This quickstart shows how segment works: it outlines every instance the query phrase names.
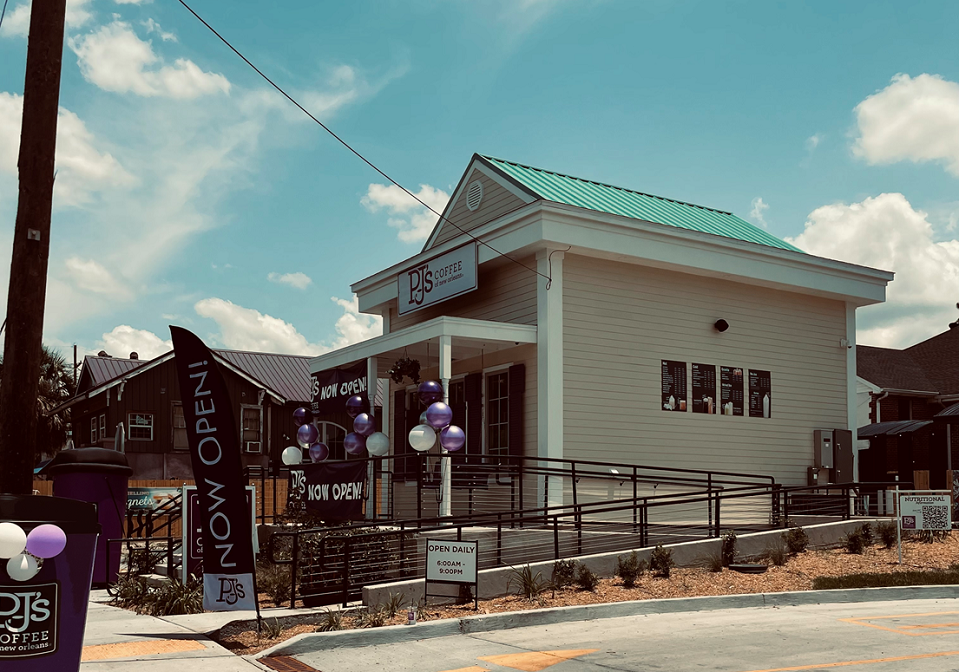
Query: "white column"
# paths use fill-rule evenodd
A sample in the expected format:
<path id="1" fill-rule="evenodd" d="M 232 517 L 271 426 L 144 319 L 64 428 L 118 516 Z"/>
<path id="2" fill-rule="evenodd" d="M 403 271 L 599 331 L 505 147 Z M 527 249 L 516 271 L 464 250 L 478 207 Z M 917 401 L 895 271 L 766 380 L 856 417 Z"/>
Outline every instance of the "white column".
<path id="1" fill-rule="evenodd" d="M 846 302 L 846 334 L 847 346 L 845 350 L 847 379 L 847 428 L 854 433 L 851 448 L 853 455 L 853 481 L 859 481 L 859 462 L 857 432 L 858 427 L 857 373 L 856 338 L 856 305 Z"/>
<path id="2" fill-rule="evenodd" d="M 563 416 L 564 400 L 563 351 L 563 271 L 564 251 L 543 250 L 537 253 L 537 269 L 541 274 L 550 276 L 552 280 L 547 291 L 547 280 L 540 276 L 537 280 L 537 457 L 561 459 L 564 453 L 564 420 Z M 548 486 L 544 478 L 539 478 L 537 506 L 563 505 L 562 478 L 550 476 Z M 559 468 L 561 464 L 545 462 L 541 465 Z"/>
<path id="3" fill-rule="evenodd" d="M 370 409 L 370 415 L 373 416 L 376 387 L 378 362 L 377 357 L 367 357 L 367 391 Z M 369 461 L 368 466 L 368 493 L 370 493 L 370 497 L 367 502 L 366 511 L 366 517 L 369 521 L 375 519 L 376 512 L 373 503 L 373 494 L 376 483 L 376 477 L 374 463 Z M 370 457 L 367 452 L 366 457 Z"/>
<path id="4" fill-rule="evenodd" d="M 445 335 L 439 337 L 439 374 L 443 390 L 443 402 L 449 405 L 449 384 L 452 373 L 452 351 L 451 336 Z M 441 447 L 441 485 L 442 499 L 439 512 L 439 516 L 451 516 L 451 460 L 446 450 Z"/>

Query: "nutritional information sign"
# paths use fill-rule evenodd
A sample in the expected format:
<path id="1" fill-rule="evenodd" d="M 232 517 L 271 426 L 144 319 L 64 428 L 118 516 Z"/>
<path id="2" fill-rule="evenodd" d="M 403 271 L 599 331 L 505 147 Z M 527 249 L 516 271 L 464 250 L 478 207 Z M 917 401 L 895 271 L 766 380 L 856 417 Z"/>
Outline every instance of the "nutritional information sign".
<path id="1" fill-rule="evenodd" d="M 723 415 L 740 416 L 744 415 L 744 392 L 743 369 L 731 367 L 722 366 L 720 375 L 721 377 L 721 412 Z"/>
<path id="2" fill-rule="evenodd" d="M 949 494 L 932 494 L 928 495 L 912 494 L 907 495 L 901 494 L 899 498 L 901 529 L 906 530 L 951 530 L 951 503 Z"/>

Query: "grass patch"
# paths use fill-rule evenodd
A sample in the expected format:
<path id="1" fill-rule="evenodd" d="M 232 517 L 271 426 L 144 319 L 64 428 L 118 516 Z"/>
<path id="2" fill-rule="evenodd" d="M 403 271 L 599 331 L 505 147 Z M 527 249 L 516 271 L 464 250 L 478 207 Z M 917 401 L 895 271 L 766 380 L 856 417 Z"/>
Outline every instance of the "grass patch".
<path id="1" fill-rule="evenodd" d="M 927 585 L 959 585 L 959 571 L 941 570 L 929 570 L 927 571 L 912 571 L 889 573 L 870 573 L 854 574 L 837 577 L 818 577 L 813 580 L 813 590 L 866 588 L 875 587 L 912 586 Z"/>

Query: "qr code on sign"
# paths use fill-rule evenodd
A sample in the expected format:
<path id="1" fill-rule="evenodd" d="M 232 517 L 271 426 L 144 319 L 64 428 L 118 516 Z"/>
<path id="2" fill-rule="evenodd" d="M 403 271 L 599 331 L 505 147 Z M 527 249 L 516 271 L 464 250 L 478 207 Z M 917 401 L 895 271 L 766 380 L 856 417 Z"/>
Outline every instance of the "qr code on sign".
<path id="1" fill-rule="evenodd" d="M 923 527 L 928 530 L 946 530 L 950 529 L 948 517 L 948 508 L 943 506 L 922 506 L 921 510 L 923 521 Z"/>

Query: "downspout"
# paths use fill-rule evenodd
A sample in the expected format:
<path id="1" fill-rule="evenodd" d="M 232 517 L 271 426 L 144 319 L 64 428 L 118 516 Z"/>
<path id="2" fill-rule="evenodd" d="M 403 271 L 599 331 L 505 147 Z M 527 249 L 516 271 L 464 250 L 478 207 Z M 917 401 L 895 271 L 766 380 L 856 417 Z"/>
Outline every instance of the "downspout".
<path id="1" fill-rule="evenodd" d="M 875 411 L 875 423 L 881 422 L 881 413 L 880 402 L 889 395 L 889 391 L 883 391 L 881 394 L 877 395 L 874 393 L 870 392 L 870 396 L 874 399 L 873 400 Z"/>

